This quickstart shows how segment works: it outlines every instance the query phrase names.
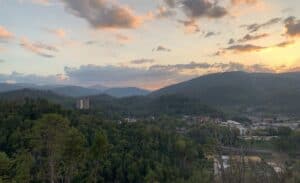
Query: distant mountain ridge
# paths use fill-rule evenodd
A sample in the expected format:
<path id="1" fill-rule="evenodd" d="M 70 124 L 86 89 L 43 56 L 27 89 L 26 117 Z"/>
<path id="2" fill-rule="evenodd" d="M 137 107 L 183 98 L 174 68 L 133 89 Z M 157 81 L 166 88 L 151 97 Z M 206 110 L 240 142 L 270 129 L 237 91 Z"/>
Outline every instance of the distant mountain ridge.
<path id="1" fill-rule="evenodd" d="M 178 96 L 169 98 L 167 103 L 171 103 L 172 99 L 179 101 L 176 105 L 176 108 L 179 109 L 177 105 L 181 101 L 190 101 L 190 99 L 198 103 L 222 110 L 238 113 L 242 111 L 254 110 L 260 112 L 264 111 L 269 112 L 296 114 L 300 116 L 300 72 L 275 74 L 271 73 L 257 73 L 235 72 L 228 72 L 223 73 L 211 74 L 203 76 L 184 82 L 169 86 L 153 92 L 132 87 L 126 88 L 111 88 L 103 91 L 93 88 L 89 88 L 74 86 L 40 86 L 24 84 L 0 84 L 0 95 L 4 92 L 15 91 L 16 96 L 22 96 L 22 89 L 27 88 L 48 92 L 50 96 L 69 97 L 75 98 L 85 96 L 97 96 L 94 101 L 101 96 L 99 102 L 104 102 L 109 103 L 110 100 L 114 101 L 113 97 L 120 98 L 126 98 L 134 96 L 142 96 L 142 98 L 137 97 L 130 99 L 130 103 L 137 102 L 141 104 L 134 104 L 140 108 L 148 101 L 154 101 L 158 98 L 165 100 L 164 96 Z M 27 92 L 28 95 L 42 95 L 36 91 L 34 92 Z M 189 98 L 183 100 L 179 97 Z M 104 95 L 105 101 L 101 101 Z M 45 98 L 49 97 L 47 93 Z"/>
<path id="2" fill-rule="evenodd" d="M 19 89 L 21 90 L 17 90 L 5 92 L 0 92 L 0 101 L 12 102 L 16 102 L 23 101 L 28 98 L 33 99 L 45 99 L 54 103 L 59 104 L 65 107 L 70 108 L 76 105 L 75 104 L 74 98 L 63 96 L 54 93 L 54 92 L 46 90 L 25 89 Z"/>
<path id="3" fill-rule="evenodd" d="M 55 93 L 60 95 L 74 97 L 78 97 L 94 95 L 100 94 L 103 91 L 95 89 L 87 88 L 76 86 L 61 86 L 63 87 L 59 87 L 50 89 L 50 91 L 51 91 Z"/>
<path id="4" fill-rule="evenodd" d="M 25 89 L 42 90 L 51 91 L 56 94 L 63 96 L 72 97 L 79 97 L 95 95 L 101 94 L 105 94 L 110 95 L 114 97 L 123 97 L 136 96 L 146 95 L 150 93 L 149 91 L 142 89 L 133 87 L 115 88 L 109 88 L 99 85 L 97 85 L 89 87 L 73 86 L 69 85 L 45 85 L 23 84 L 14 84 L 0 83 L 0 92 L 7 92 L 20 90 Z"/>
<path id="5" fill-rule="evenodd" d="M 129 87 L 125 88 L 112 88 L 108 89 L 103 92 L 104 93 L 111 96 L 118 97 L 122 97 L 139 96 L 144 96 L 149 94 L 150 92 L 150 91 L 134 87 Z"/>

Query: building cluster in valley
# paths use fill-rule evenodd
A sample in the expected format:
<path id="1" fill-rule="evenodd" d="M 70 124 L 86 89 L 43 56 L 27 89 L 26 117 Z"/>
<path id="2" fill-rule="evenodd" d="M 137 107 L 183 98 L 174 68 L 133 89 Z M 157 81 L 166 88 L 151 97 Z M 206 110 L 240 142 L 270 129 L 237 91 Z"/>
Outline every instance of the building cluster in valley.
<path id="1" fill-rule="evenodd" d="M 296 118 L 281 116 L 272 117 L 256 116 L 252 115 L 246 117 L 246 123 L 244 118 L 240 123 L 238 120 L 223 120 L 219 118 L 214 118 L 206 116 L 186 116 L 186 115 L 181 118 L 189 125 L 212 123 L 222 126 L 227 127 L 238 130 L 239 134 L 239 138 L 244 140 L 265 141 L 269 141 L 274 139 L 279 138 L 279 136 L 267 134 L 255 134 L 259 131 L 267 131 L 270 129 L 277 130 L 282 127 L 288 128 L 292 130 L 300 130 L 300 120 Z M 273 152 L 266 150 L 259 150 L 253 149 L 246 152 L 245 151 L 246 157 L 241 154 L 241 149 L 237 148 L 236 153 L 231 147 L 229 155 L 224 150 L 222 154 L 213 156 L 212 158 L 214 163 L 214 171 L 216 176 L 221 176 L 222 172 L 227 170 L 225 169 L 230 169 L 230 162 L 234 161 L 238 163 L 242 161 L 247 163 L 246 165 L 250 163 L 260 163 L 264 162 L 270 167 L 277 173 L 283 173 L 285 170 L 285 166 L 283 163 L 271 158 L 267 159 L 262 159 L 262 156 L 267 157 L 272 157 Z M 181 134 L 187 133 L 188 131 L 186 128 L 182 127 L 181 128 L 177 128 L 177 132 Z"/>
<path id="2" fill-rule="evenodd" d="M 251 116 L 247 116 L 247 122 L 243 121 L 233 120 L 224 120 L 219 118 L 215 118 L 207 116 L 192 116 L 184 115 L 181 120 L 185 121 L 188 125 L 198 124 L 211 123 L 219 124 L 218 125 L 226 127 L 235 128 L 239 130 L 240 137 L 241 136 L 246 138 L 247 136 L 258 137 L 254 135 L 256 130 L 277 129 L 281 127 L 287 127 L 291 129 L 292 130 L 300 130 L 300 120 L 296 118 L 291 118 L 283 116 L 273 117 Z M 264 139 L 268 139 L 270 138 L 266 138 Z"/>

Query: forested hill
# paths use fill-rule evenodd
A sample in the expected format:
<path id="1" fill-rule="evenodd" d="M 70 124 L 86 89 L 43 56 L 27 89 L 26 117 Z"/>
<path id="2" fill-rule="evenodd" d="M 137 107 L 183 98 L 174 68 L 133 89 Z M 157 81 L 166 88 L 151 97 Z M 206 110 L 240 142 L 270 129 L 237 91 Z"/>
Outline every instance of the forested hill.
<path id="1" fill-rule="evenodd" d="M 177 95 L 170 95 L 162 96 L 157 98 L 153 98 L 142 96 L 129 97 L 121 98 L 114 98 L 107 95 L 98 95 L 96 96 L 92 96 L 90 97 L 92 109 L 94 109 L 102 111 L 112 115 L 117 114 L 125 116 L 146 117 L 152 116 L 169 115 L 173 116 L 192 115 L 205 115 L 219 117 L 224 117 L 224 114 L 220 111 L 212 107 L 203 104 L 198 100 L 193 100 L 189 98 L 183 96 Z"/>
<path id="2" fill-rule="evenodd" d="M 116 97 L 122 97 L 139 96 L 144 96 L 150 93 L 148 90 L 146 90 L 134 87 L 126 87 L 122 88 L 111 88 L 104 91 L 105 94 Z"/>
<path id="3" fill-rule="evenodd" d="M 25 89 L 20 89 L 22 90 L 17 90 L 13 91 L 0 93 L 0 101 L 3 102 L 15 102 L 20 103 L 18 102 L 23 102 L 27 99 L 35 99 L 33 100 L 40 99 L 44 99 L 56 104 L 58 104 L 62 106 L 67 108 L 71 108 L 75 106 L 75 98 L 68 97 L 59 95 L 54 93 L 50 91 L 41 90 Z"/>
<path id="4" fill-rule="evenodd" d="M 93 95 L 106 94 L 115 97 L 119 97 L 119 98 L 123 97 L 136 96 L 144 96 L 150 93 L 151 92 L 147 90 L 134 87 L 125 87 L 107 88 L 100 85 L 97 85 L 89 87 L 76 86 L 68 85 L 39 85 L 23 83 L 7 84 L 9 83 L 0 83 L 0 93 L 3 92 L 17 91 L 18 90 L 25 89 L 38 90 L 51 91 L 56 94 L 69 97 L 78 97 L 89 96 Z"/>
<path id="5" fill-rule="evenodd" d="M 225 115 L 223 113 L 213 108 L 203 104 L 197 100 L 193 100 L 183 96 L 175 95 L 170 95 L 154 98 L 143 96 L 128 97 L 118 98 L 109 96 L 109 95 L 102 94 L 100 95 L 89 96 L 90 101 L 91 105 L 91 111 L 99 111 L 105 116 L 110 118 L 131 117 L 144 117 L 166 115 L 176 116 L 189 115 L 206 115 L 213 116 L 222 117 Z M 73 97 L 69 97 L 58 95 L 50 91 L 23 89 L 22 90 L 0 93 L 0 101 L 12 101 L 16 102 L 23 101 L 27 99 L 45 99 L 53 103 L 62 105 L 64 107 L 69 109 L 71 108 L 75 108 L 76 101 L 78 98 Z"/>
<path id="6" fill-rule="evenodd" d="M 152 97 L 156 97 L 173 94 L 180 95 L 195 99 L 199 99 L 202 103 L 214 106 L 230 107 L 235 106 L 247 106 L 249 107 L 254 106 L 271 107 L 275 110 L 294 112 L 300 107 L 300 73 L 285 73 L 281 74 L 261 73 L 231 72 L 224 73 L 212 74 L 204 76 L 185 82 L 170 86 L 154 92 L 149 95 Z"/>

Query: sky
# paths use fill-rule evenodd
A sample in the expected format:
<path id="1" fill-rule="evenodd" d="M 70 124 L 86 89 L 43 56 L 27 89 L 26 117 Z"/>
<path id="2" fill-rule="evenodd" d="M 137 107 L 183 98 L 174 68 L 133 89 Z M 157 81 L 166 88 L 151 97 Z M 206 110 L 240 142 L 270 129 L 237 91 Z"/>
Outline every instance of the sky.
<path id="1" fill-rule="evenodd" d="M 125 87 L 132 86 L 152 90 L 210 73 L 233 71 L 260 72 L 270 72 L 275 73 L 300 71 L 300 6 L 300 1 L 292 0 L 0 0 L 0 82 L 13 83 L 56 84 L 88 86 L 97 85 L 103 85 L 109 87 Z"/>

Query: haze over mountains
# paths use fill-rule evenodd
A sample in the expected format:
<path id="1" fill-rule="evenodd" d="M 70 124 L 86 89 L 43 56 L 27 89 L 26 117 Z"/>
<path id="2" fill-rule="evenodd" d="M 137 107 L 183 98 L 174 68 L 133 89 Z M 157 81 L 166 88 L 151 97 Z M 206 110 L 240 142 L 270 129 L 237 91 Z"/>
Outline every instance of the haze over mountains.
<path id="1" fill-rule="evenodd" d="M 143 103 L 152 98 L 153 99 L 165 96 L 179 96 L 194 100 L 206 105 L 227 110 L 231 110 L 252 108 L 252 110 L 266 110 L 274 112 L 281 111 L 279 112 L 299 113 L 298 110 L 300 107 L 300 73 L 284 73 L 280 74 L 264 73 L 229 72 L 228 72 L 202 76 L 188 81 L 176 84 L 150 93 L 149 91 L 136 88 L 113 88 L 102 91 L 94 88 L 87 88 L 75 86 L 40 86 L 21 84 L 0 84 L 0 90 L 1 92 L 18 90 L 23 88 L 27 88 L 51 91 L 51 93 L 60 96 L 72 97 L 93 96 L 98 96 L 102 98 L 104 94 L 117 97 L 147 96 L 141 99 L 137 98 L 139 103 Z"/>
<path id="2" fill-rule="evenodd" d="M 95 95 L 101 94 L 105 94 L 110 95 L 114 97 L 124 97 L 133 96 L 146 95 L 150 92 L 147 90 L 141 89 L 133 87 L 115 88 L 109 88 L 102 86 L 98 85 L 89 87 L 74 86 L 52 85 L 43 85 L 25 84 L 19 83 L 21 84 L 14 84 L 0 83 L 0 92 L 7 92 L 19 90 L 24 89 L 45 90 L 51 91 L 56 94 L 63 96 L 72 97 L 79 97 Z"/>

